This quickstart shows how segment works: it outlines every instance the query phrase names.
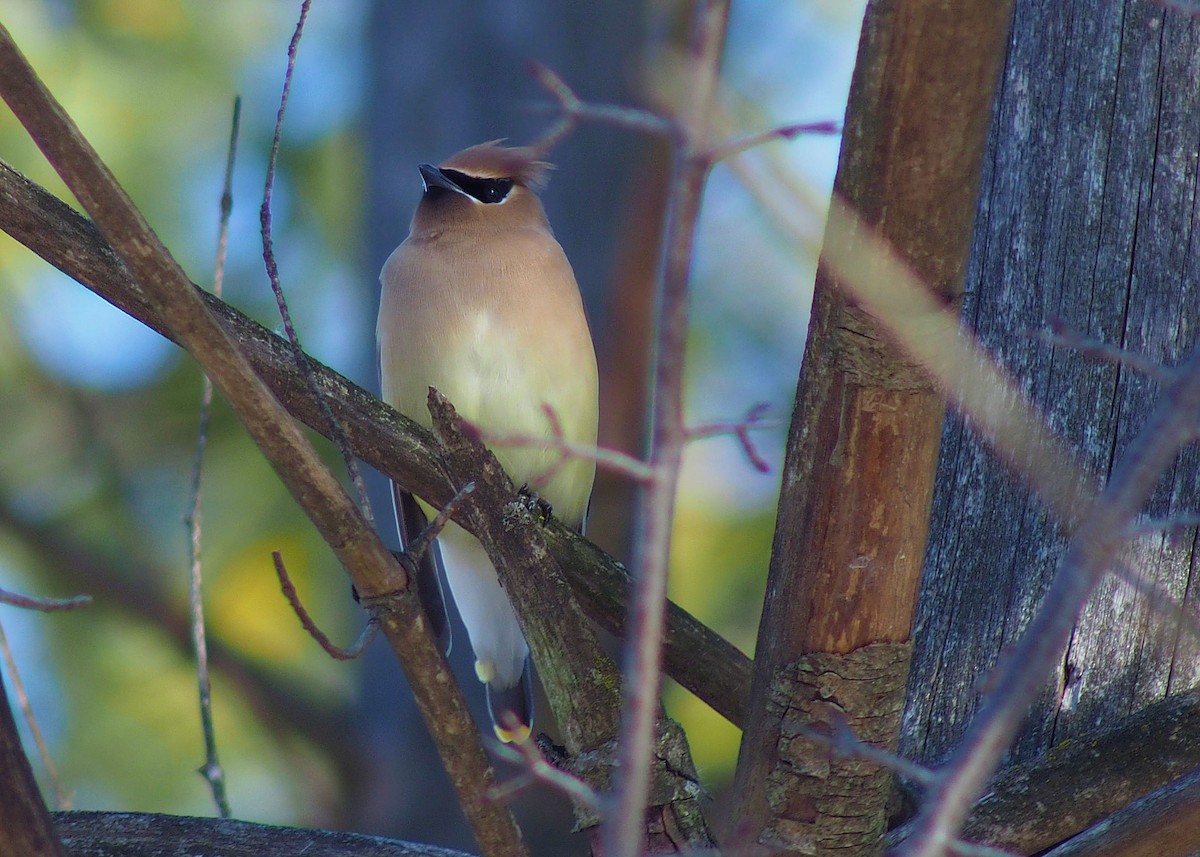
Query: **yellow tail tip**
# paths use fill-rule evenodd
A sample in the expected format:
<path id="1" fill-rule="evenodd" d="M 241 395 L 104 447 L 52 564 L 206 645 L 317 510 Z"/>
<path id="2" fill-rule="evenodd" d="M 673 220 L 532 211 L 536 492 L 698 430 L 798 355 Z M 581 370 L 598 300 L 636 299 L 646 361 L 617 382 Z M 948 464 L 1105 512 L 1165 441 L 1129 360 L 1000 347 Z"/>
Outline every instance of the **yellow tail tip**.
<path id="1" fill-rule="evenodd" d="M 496 736 L 501 742 L 506 743 L 522 744 L 529 740 L 531 735 L 531 726 L 526 724 L 521 724 L 514 728 L 507 728 L 497 723 L 492 725 Z"/>

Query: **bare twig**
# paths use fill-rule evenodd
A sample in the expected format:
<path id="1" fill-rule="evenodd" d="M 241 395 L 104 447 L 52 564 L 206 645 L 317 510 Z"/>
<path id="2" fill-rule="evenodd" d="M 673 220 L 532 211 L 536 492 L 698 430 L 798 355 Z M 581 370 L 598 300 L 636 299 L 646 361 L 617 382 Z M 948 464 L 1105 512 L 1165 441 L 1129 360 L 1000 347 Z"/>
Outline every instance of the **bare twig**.
<path id="1" fill-rule="evenodd" d="M 1161 584 L 1151 579 L 1126 563 L 1116 562 L 1110 570 L 1114 576 L 1146 600 L 1151 610 L 1165 617 L 1174 617 L 1180 628 L 1194 638 L 1200 641 L 1200 616 L 1197 615 L 1195 606 L 1189 602 L 1178 599 Z"/>
<path id="2" fill-rule="evenodd" d="M 330 433 L 341 454 L 348 473 L 355 487 L 361 513 L 370 526 L 375 527 L 375 521 L 364 480 L 343 428 L 316 383 L 310 358 L 303 350 L 284 296 L 273 248 L 271 204 L 276 167 L 280 148 L 283 123 L 292 83 L 298 48 L 312 0 L 302 0 L 299 18 L 287 51 L 287 62 L 280 102 L 273 134 L 260 217 L 264 264 L 286 336 L 292 348 L 294 358 L 313 394 L 317 398 Z"/>
<path id="3" fill-rule="evenodd" d="M 320 628 L 304 606 L 288 573 L 280 551 L 272 551 L 272 557 L 277 576 L 283 593 L 304 628 L 329 656 L 336 660 L 352 660 L 360 656 L 367 646 L 374 638 L 378 630 L 378 624 L 372 617 L 354 643 L 345 648 L 336 646 Z"/>
<path id="4" fill-rule="evenodd" d="M 407 560 L 415 564 L 447 525 L 466 497 L 474 491 L 476 486 L 474 482 L 468 482 L 461 487 L 417 536 L 410 545 L 405 548 L 404 555 Z"/>
<path id="5" fill-rule="evenodd" d="M 799 732 L 812 740 L 829 745 L 834 751 L 843 756 L 874 762 L 918 784 L 925 785 L 933 781 L 934 772 L 895 753 L 865 742 L 856 736 L 844 717 L 837 717 L 834 722 L 833 734 L 825 734 L 817 730 L 801 726 Z"/>
<path id="6" fill-rule="evenodd" d="M 0 588 L 0 603 L 22 608 L 44 612 L 53 612 L 73 610 L 88 606 L 92 603 L 92 597 L 84 594 L 63 599 L 44 598 L 24 595 L 6 590 Z"/>
<path id="7" fill-rule="evenodd" d="M 205 750 L 205 762 L 199 771 L 208 783 L 221 818 L 232 817 L 226 793 L 224 771 L 219 761 L 211 703 L 211 684 L 202 591 L 201 537 L 202 527 L 202 468 L 213 399 L 213 386 L 210 377 L 204 375 L 195 453 L 191 481 L 191 507 L 183 520 L 189 532 L 190 600 L 192 639 L 195 656 L 200 714 Z M 218 238 L 212 293 L 219 298 L 222 294 L 229 225 L 232 209 L 232 182 L 240 124 L 241 98 L 237 97 L 234 102 L 230 138 L 220 202 Z"/>
<path id="8" fill-rule="evenodd" d="M 1034 334 L 1037 339 L 1047 344 L 1076 351 L 1086 357 L 1126 367 L 1159 383 L 1168 383 L 1174 379 L 1175 373 L 1173 369 L 1136 352 L 1130 351 L 1096 338 L 1086 336 L 1068 327 L 1061 318 L 1052 317 L 1047 320 L 1046 328 Z"/>
<path id="9" fill-rule="evenodd" d="M 837 135 L 842 133 L 841 123 L 826 120 L 809 123 L 800 123 L 781 126 L 715 145 L 706 155 L 711 164 L 715 164 L 726 159 L 737 156 L 751 149 L 776 140 L 790 140 L 803 134 Z"/>
<path id="10" fill-rule="evenodd" d="M 37 719 L 35 715 L 15 660 L 2 626 L 0 624 L 0 655 L 3 659 L 16 700 L 28 727 L 47 777 L 54 791 L 56 807 L 61 810 L 71 809 L 71 799 L 64 789 Z"/>
<path id="11" fill-rule="evenodd" d="M 1180 534 L 1184 530 L 1200 527 L 1200 514 L 1194 513 L 1187 513 L 1159 519 L 1149 518 L 1133 522 L 1126 530 L 1127 537 L 1131 539 L 1143 536 L 1161 533 L 1169 537 Z"/>
<path id="12" fill-rule="evenodd" d="M 750 463 L 757 470 L 764 473 L 769 472 L 771 466 L 759 453 L 750 436 L 749 431 L 779 427 L 782 421 L 775 419 L 769 420 L 762 417 L 771 407 L 766 403 L 759 403 L 751 408 L 743 420 L 730 423 L 714 423 L 691 427 L 685 430 L 687 440 L 691 441 L 731 434 L 737 438 Z"/>
<path id="13" fill-rule="evenodd" d="M 602 816 L 603 812 L 601 796 L 587 782 L 551 763 L 534 740 L 530 740 L 516 744 L 504 744 L 497 742 L 492 745 L 493 752 L 502 760 L 519 768 L 519 774 L 495 786 L 489 793 L 489 799 L 500 801 L 509 799 L 521 793 L 537 782 L 546 783 L 595 815 Z M 507 711 L 506 716 L 515 720 Z"/>
<path id="14" fill-rule="evenodd" d="M 559 417 L 554 409 L 548 404 L 543 404 L 543 409 L 551 428 L 551 437 L 527 435 L 504 435 L 487 432 L 472 424 L 489 447 L 520 447 L 551 448 L 559 453 L 559 457 L 542 473 L 533 478 L 530 482 L 543 483 L 554 475 L 566 461 L 574 459 L 590 460 L 609 471 L 639 483 L 647 483 L 653 478 L 654 469 L 638 458 L 618 450 L 569 441 L 564 435 Z"/>
<path id="15" fill-rule="evenodd" d="M 569 134 L 583 121 L 595 121 L 634 131 L 656 135 L 675 136 L 677 132 L 676 125 L 671 120 L 651 112 L 622 106 L 588 103 L 580 99 L 559 75 L 544 65 L 534 62 L 529 65 L 531 76 L 555 98 L 561 114 L 559 120 L 530 148 L 539 153 L 545 153 Z"/>
<path id="16" fill-rule="evenodd" d="M 560 456 L 544 471 L 530 481 L 543 482 L 551 478 L 568 460 L 582 459 L 595 462 L 597 466 L 642 485 L 647 485 L 655 478 L 656 468 L 635 456 L 611 448 L 571 442 L 565 438 L 558 415 L 551 406 L 544 404 L 543 410 L 550 424 L 551 433 L 550 437 L 517 434 L 511 435 L 494 434 L 475 427 L 488 445 L 494 447 L 529 447 L 554 449 Z M 777 427 L 781 421 L 763 419 L 762 414 L 771 407 L 764 402 L 752 407 L 743 421 L 711 423 L 685 428 L 685 441 L 689 442 L 725 435 L 735 435 L 751 465 L 761 472 L 769 472 L 770 466 L 758 452 L 749 434 L 750 431 Z"/>
<path id="17" fill-rule="evenodd" d="M 367 624 L 356 641 L 346 648 L 336 646 L 319 627 L 305 608 L 290 578 L 280 552 L 273 551 L 272 556 L 276 572 L 283 593 L 302 625 L 312 638 L 335 660 L 351 660 L 357 658 L 374 638 L 378 629 L 378 624 L 374 616 Z M 474 490 L 474 483 L 467 483 L 439 512 L 403 555 L 410 562 L 415 562 L 429 546 L 448 522 L 464 498 Z"/>
<path id="18" fill-rule="evenodd" d="M 726 0 L 705 0 L 697 4 L 688 56 L 688 100 L 681 108 L 678 125 L 686 134 L 678 150 L 670 194 L 658 318 L 652 434 L 650 460 L 656 477 L 644 488 L 640 504 L 641 528 L 635 550 L 636 579 L 624 665 L 625 708 L 620 735 L 616 809 L 603 831 L 602 852 L 610 857 L 637 857 L 645 836 L 644 821 L 662 674 L 661 662 L 670 544 L 676 490 L 687 436 L 683 413 L 683 369 L 689 310 L 688 292 L 694 236 L 705 184 L 711 165 L 705 153 L 709 150 L 710 121 L 730 10 Z"/>

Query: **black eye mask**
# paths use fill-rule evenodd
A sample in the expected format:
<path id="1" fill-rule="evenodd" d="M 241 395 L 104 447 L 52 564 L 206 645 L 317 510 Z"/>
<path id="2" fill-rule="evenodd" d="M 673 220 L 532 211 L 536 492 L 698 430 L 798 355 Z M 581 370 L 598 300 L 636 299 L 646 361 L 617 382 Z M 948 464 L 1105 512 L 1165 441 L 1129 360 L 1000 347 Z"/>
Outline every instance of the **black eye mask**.
<path id="1" fill-rule="evenodd" d="M 484 204 L 498 203 L 504 201 L 514 186 L 514 180 L 503 178 L 482 178 L 473 176 L 451 169 L 441 169 L 442 174 L 466 193 Z"/>

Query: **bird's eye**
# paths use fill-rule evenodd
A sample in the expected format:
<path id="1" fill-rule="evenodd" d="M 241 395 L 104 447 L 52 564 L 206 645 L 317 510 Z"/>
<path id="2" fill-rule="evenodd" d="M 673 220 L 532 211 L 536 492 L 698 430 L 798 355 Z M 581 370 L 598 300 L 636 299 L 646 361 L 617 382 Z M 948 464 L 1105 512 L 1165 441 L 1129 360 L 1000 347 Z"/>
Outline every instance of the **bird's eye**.
<path id="1" fill-rule="evenodd" d="M 482 203 L 488 204 L 504 202 L 514 185 L 513 180 L 504 178 L 484 178 L 473 176 L 450 169 L 442 169 L 443 174 L 466 193 Z"/>

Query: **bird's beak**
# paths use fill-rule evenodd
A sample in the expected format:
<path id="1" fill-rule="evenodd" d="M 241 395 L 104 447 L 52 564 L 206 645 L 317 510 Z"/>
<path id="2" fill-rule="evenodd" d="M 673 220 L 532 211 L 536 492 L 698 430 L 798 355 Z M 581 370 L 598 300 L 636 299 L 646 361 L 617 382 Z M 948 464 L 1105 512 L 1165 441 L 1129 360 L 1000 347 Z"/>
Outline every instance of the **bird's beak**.
<path id="1" fill-rule="evenodd" d="M 418 168 L 424 184 L 424 189 L 427 192 L 433 188 L 439 188 L 450 191 L 462 193 L 462 189 L 448 179 L 437 166 L 423 162 Z"/>

